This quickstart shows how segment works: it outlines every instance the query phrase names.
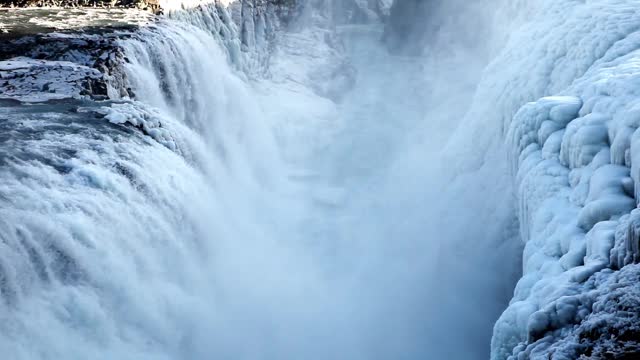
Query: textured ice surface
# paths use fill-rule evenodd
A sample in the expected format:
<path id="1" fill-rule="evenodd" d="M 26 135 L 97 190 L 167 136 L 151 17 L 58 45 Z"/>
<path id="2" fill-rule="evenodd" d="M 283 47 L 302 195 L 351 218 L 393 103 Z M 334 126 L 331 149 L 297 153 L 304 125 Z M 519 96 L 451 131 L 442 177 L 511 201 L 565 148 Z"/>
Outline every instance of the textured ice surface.
<path id="1" fill-rule="evenodd" d="M 583 355 L 601 356 L 607 349 L 621 353 L 626 338 L 618 331 L 636 331 L 629 317 L 615 315 L 624 301 L 631 301 L 628 312 L 637 316 L 637 299 L 630 278 L 637 277 L 637 267 L 624 268 L 620 273 L 602 269 L 617 269 L 637 259 L 636 213 L 640 155 L 637 148 L 640 74 L 640 40 L 638 3 L 634 1 L 607 1 L 578 3 L 571 1 L 544 1 L 529 5 L 529 21 L 524 21 L 512 35 L 507 46 L 487 70 L 500 72 L 501 76 L 491 80 L 494 93 L 502 94 L 503 99 L 493 106 L 503 115 L 518 192 L 522 237 L 525 242 L 523 274 L 510 305 L 495 325 L 492 349 L 492 359 L 505 359 L 513 353 L 515 359 L 573 359 Z M 619 336 L 618 343 L 602 344 L 606 334 Z M 630 289 L 623 299 L 617 299 L 618 286 Z M 589 336 L 584 335 L 589 327 L 593 329 Z M 534 100 L 518 109 L 518 104 Z"/>
<path id="2" fill-rule="evenodd" d="M 18 57 L 4 61 L 0 61 L 0 99 L 11 99 L 29 102 L 34 102 L 75 97 L 80 97 L 89 93 L 91 80 L 102 80 L 102 74 L 97 70 L 89 67 L 66 61 L 49 61 Z"/>

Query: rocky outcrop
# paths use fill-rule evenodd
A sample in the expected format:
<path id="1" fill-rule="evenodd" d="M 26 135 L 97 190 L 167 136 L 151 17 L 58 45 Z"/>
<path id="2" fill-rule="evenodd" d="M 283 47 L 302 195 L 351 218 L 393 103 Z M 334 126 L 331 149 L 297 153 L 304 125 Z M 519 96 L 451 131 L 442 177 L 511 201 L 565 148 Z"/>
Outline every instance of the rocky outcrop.
<path id="1" fill-rule="evenodd" d="M 138 27 L 149 25 L 153 20 L 153 15 L 143 11 L 92 9 L 47 9 L 49 10 L 7 11 L 0 12 L 0 62 L 0 97 L 26 101 L 43 101 L 56 99 L 85 97 L 96 100 L 115 99 L 132 95 L 126 84 L 126 80 L 122 66 L 126 59 L 118 40 L 134 35 Z"/>
<path id="2" fill-rule="evenodd" d="M 127 88 L 124 74 L 120 65 L 125 61 L 122 49 L 117 46 L 114 39 L 128 36 L 124 34 L 104 33 L 99 35 L 81 34 L 41 34 L 10 39 L 0 43 L 0 97 L 26 101 L 40 101 L 76 97 L 89 97 L 96 100 L 103 100 L 109 98 L 118 98 L 132 95 Z"/>

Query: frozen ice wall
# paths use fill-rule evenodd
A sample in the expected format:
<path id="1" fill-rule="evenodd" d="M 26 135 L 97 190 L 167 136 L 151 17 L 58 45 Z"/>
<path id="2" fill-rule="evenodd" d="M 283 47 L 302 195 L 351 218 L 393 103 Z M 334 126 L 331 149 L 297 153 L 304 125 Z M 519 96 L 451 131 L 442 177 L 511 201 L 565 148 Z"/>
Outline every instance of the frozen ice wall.
<path id="1" fill-rule="evenodd" d="M 605 1 L 599 2 L 544 1 L 540 2 L 518 2 L 512 11 L 513 29 L 505 46 L 487 68 L 476 92 L 476 99 L 467 117 L 470 125 L 486 122 L 503 125 L 476 133 L 476 146 L 497 137 L 505 138 L 517 191 L 521 238 L 524 242 L 523 273 L 510 304 L 495 326 L 492 344 L 492 359 L 505 359 L 513 353 L 515 358 L 576 358 L 585 354 L 598 358 L 608 351 L 618 354 L 635 351 L 633 345 L 624 351 L 624 340 L 610 341 L 612 334 L 633 333 L 633 328 L 614 320 L 617 307 L 624 306 L 637 313 L 637 302 L 631 294 L 626 300 L 607 295 L 618 281 L 621 287 L 627 286 L 632 268 L 624 269 L 624 275 L 614 272 L 634 260 L 637 239 L 633 236 L 636 180 L 634 173 L 635 92 L 636 82 L 638 2 L 632 1 Z"/>
<path id="2" fill-rule="evenodd" d="M 633 262 L 637 261 L 636 212 L 637 177 L 634 158 L 636 119 L 637 31 L 638 3 L 633 1 L 574 2 L 570 1 L 516 1 L 495 10 L 494 27 L 488 45 L 490 62 L 483 71 L 470 107 L 448 144 L 450 166 L 459 165 L 462 173 L 470 173 L 468 168 L 493 169 L 485 175 L 495 179 L 509 174 L 495 172 L 495 161 L 501 162 L 500 152 L 508 156 L 516 193 L 520 235 L 524 244 L 523 273 L 509 306 L 495 325 L 492 343 L 492 359 L 539 359 L 574 359 L 583 355 L 601 359 L 605 353 L 620 355 L 637 353 L 637 346 L 627 340 L 638 334 L 632 324 L 638 313 L 638 300 L 631 285 L 637 277 Z M 394 4 L 422 17 L 434 16 L 434 12 L 424 12 L 425 3 L 407 1 Z M 439 51 L 424 34 L 440 34 L 442 29 L 427 29 L 417 35 L 426 43 L 425 52 Z M 404 21 L 398 29 L 416 29 L 416 21 L 391 17 L 392 21 Z M 497 8 L 494 2 L 479 2 L 480 8 Z"/>

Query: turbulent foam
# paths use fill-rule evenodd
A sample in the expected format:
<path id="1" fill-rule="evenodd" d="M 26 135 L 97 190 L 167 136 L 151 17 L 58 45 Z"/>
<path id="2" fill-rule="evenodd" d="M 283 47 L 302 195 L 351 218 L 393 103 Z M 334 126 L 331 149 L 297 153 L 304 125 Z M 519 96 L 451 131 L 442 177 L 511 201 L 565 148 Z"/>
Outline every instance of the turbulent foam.
<path id="1" fill-rule="evenodd" d="M 260 122 L 260 111 L 250 103 L 247 87 L 230 67 L 222 50 L 210 34 L 189 25 L 167 20 L 159 27 L 151 27 L 121 44 L 129 61 L 126 71 L 137 100 L 125 99 L 117 103 L 76 100 L 73 91 L 64 101 L 52 102 L 49 97 L 42 105 L 3 103 L 1 175 L 2 251 L 0 266 L 3 322 L 0 349 L 16 359 L 41 358 L 112 358 L 134 357 L 142 359 L 204 358 L 210 344 L 204 333 L 223 331 L 220 322 L 233 327 L 233 304 L 225 305 L 224 297 L 243 286 L 229 287 L 219 275 L 269 261 L 246 254 L 247 263 L 233 251 L 253 248 L 257 253 L 269 241 L 257 242 L 261 238 L 274 239 L 264 225 L 274 212 L 260 193 L 276 193 L 280 166 L 270 134 Z M 68 63 L 18 59 L 0 64 L 10 74 L 35 64 L 60 70 L 85 68 Z M 240 346 L 234 339 L 225 342 L 222 334 L 216 337 L 220 352 Z M 251 229 L 240 225 L 251 217 Z"/>
<path id="2" fill-rule="evenodd" d="M 21 135 L 19 146 L 11 146 L 12 138 L 4 149 L 20 149 L 4 169 L 17 199 L 3 198 L 3 210 L 14 215 L 4 237 L 21 255 L 2 258 L 13 312 L 5 312 L 7 334 L 1 345 L 21 358 L 37 357 L 45 351 L 62 358 L 69 343 L 83 343 L 71 354 L 81 358 L 137 356 L 141 358 L 225 358 L 386 359 L 402 351 L 406 358 L 434 356 L 480 357 L 488 339 L 490 323 L 499 306 L 494 292 L 504 292 L 495 276 L 512 263 L 493 264 L 494 257 L 475 256 L 478 251 L 507 254 L 513 232 L 502 228 L 513 221 L 507 200 L 497 207 L 489 200 L 511 196 L 488 175 L 504 171 L 504 163 L 454 180 L 440 176 L 439 151 L 426 162 L 424 139 L 439 129 L 425 125 L 425 109 L 418 96 L 406 98 L 404 90 L 423 87 L 421 59 L 394 58 L 378 45 L 379 27 L 348 27 L 340 30 L 366 40 L 361 49 L 351 44 L 354 56 L 362 70 L 356 92 L 348 93 L 356 74 L 340 52 L 344 50 L 328 19 L 320 16 L 299 31 L 281 37 L 267 64 L 274 76 L 253 83 L 227 63 L 244 45 L 219 8 L 209 7 L 198 13 L 173 13 L 120 41 L 132 98 L 76 104 L 69 108 L 46 101 L 45 108 L 15 107 L 26 113 L 13 124 Z M 486 311 L 479 315 L 456 295 L 463 289 L 472 292 Z M 451 335 L 464 332 L 473 346 L 454 349 Z M 52 117 L 71 125 L 58 132 L 50 131 Z M 464 312 L 468 322 L 449 325 L 450 316 Z M 456 101 L 432 102 L 433 115 Z M 20 234 L 28 234 L 29 246 L 19 249 Z M 472 280 L 463 277 L 470 268 L 481 269 Z M 281 153 L 296 166 L 296 173 L 280 160 Z M 49 109 L 46 116 L 34 115 L 35 109 Z M 50 240 L 54 246 L 29 250 Z M 29 126 L 39 130 L 37 137 L 30 137 Z M 416 164 L 425 164 L 425 170 L 416 174 Z M 274 143 L 271 131 L 277 131 L 279 144 Z M 441 65 L 448 75 L 458 71 Z M 32 315 L 42 321 L 31 327 Z M 29 348 L 26 339 L 38 339 Z M 476 236 L 469 245 L 469 232 Z M 344 99 L 343 105 L 329 99 Z"/>
<path id="3" fill-rule="evenodd" d="M 5 139 L 2 171 L 2 193 L 12 195 L 2 199 L 2 234 L 4 251 L 2 256 L 3 332 L 0 348 L 17 359 L 59 357 L 86 358 L 111 358 L 120 354 L 135 354 L 141 358 L 171 358 L 178 345 L 158 344 L 172 336 L 171 309 L 177 304 L 191 301 L 185 286 L 185 278 L 197 272 L 198 229 L 192 220 L 207 188 L 206 179 L 180 156 L 159 144 L 129 130 L 111 125 L 95 113 L 80 112 L 75 115 L 63 115 L 66 108 L 73 110 L 77 104 L 39 105 L 35 112 L 25 108 L 23 114 L 14 110 L 5 124 L 23 136 Z M 176 181 L 186 175 L 190 181 Z M 63 342 L 58 334 L 65 334 Z"/>

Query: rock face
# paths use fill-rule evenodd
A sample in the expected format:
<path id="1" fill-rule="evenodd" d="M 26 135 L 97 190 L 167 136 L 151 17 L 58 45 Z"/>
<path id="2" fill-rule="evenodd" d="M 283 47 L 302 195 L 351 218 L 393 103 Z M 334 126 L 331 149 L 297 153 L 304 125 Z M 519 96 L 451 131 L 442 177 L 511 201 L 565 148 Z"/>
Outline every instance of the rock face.
<path id="1" fill-rule="evenodd" d="M 102 48 L 96 51 L 100 54 L 96 59 L 89 61 L 84 64 L 69 61 L 36 59 L 24 57 L 15 57 L 8 60 L 0 61 L 0 99 L 10 99 L 31 102 L 36 102 L 72 98 L 89 97 L 95 100 L 104 100 L 108 98 L 117 98 L 130 95 L 125 88 L 123 76 L 119 72 L 114 71 L 122 60 L 120 52 L 114 48 Z"/>

